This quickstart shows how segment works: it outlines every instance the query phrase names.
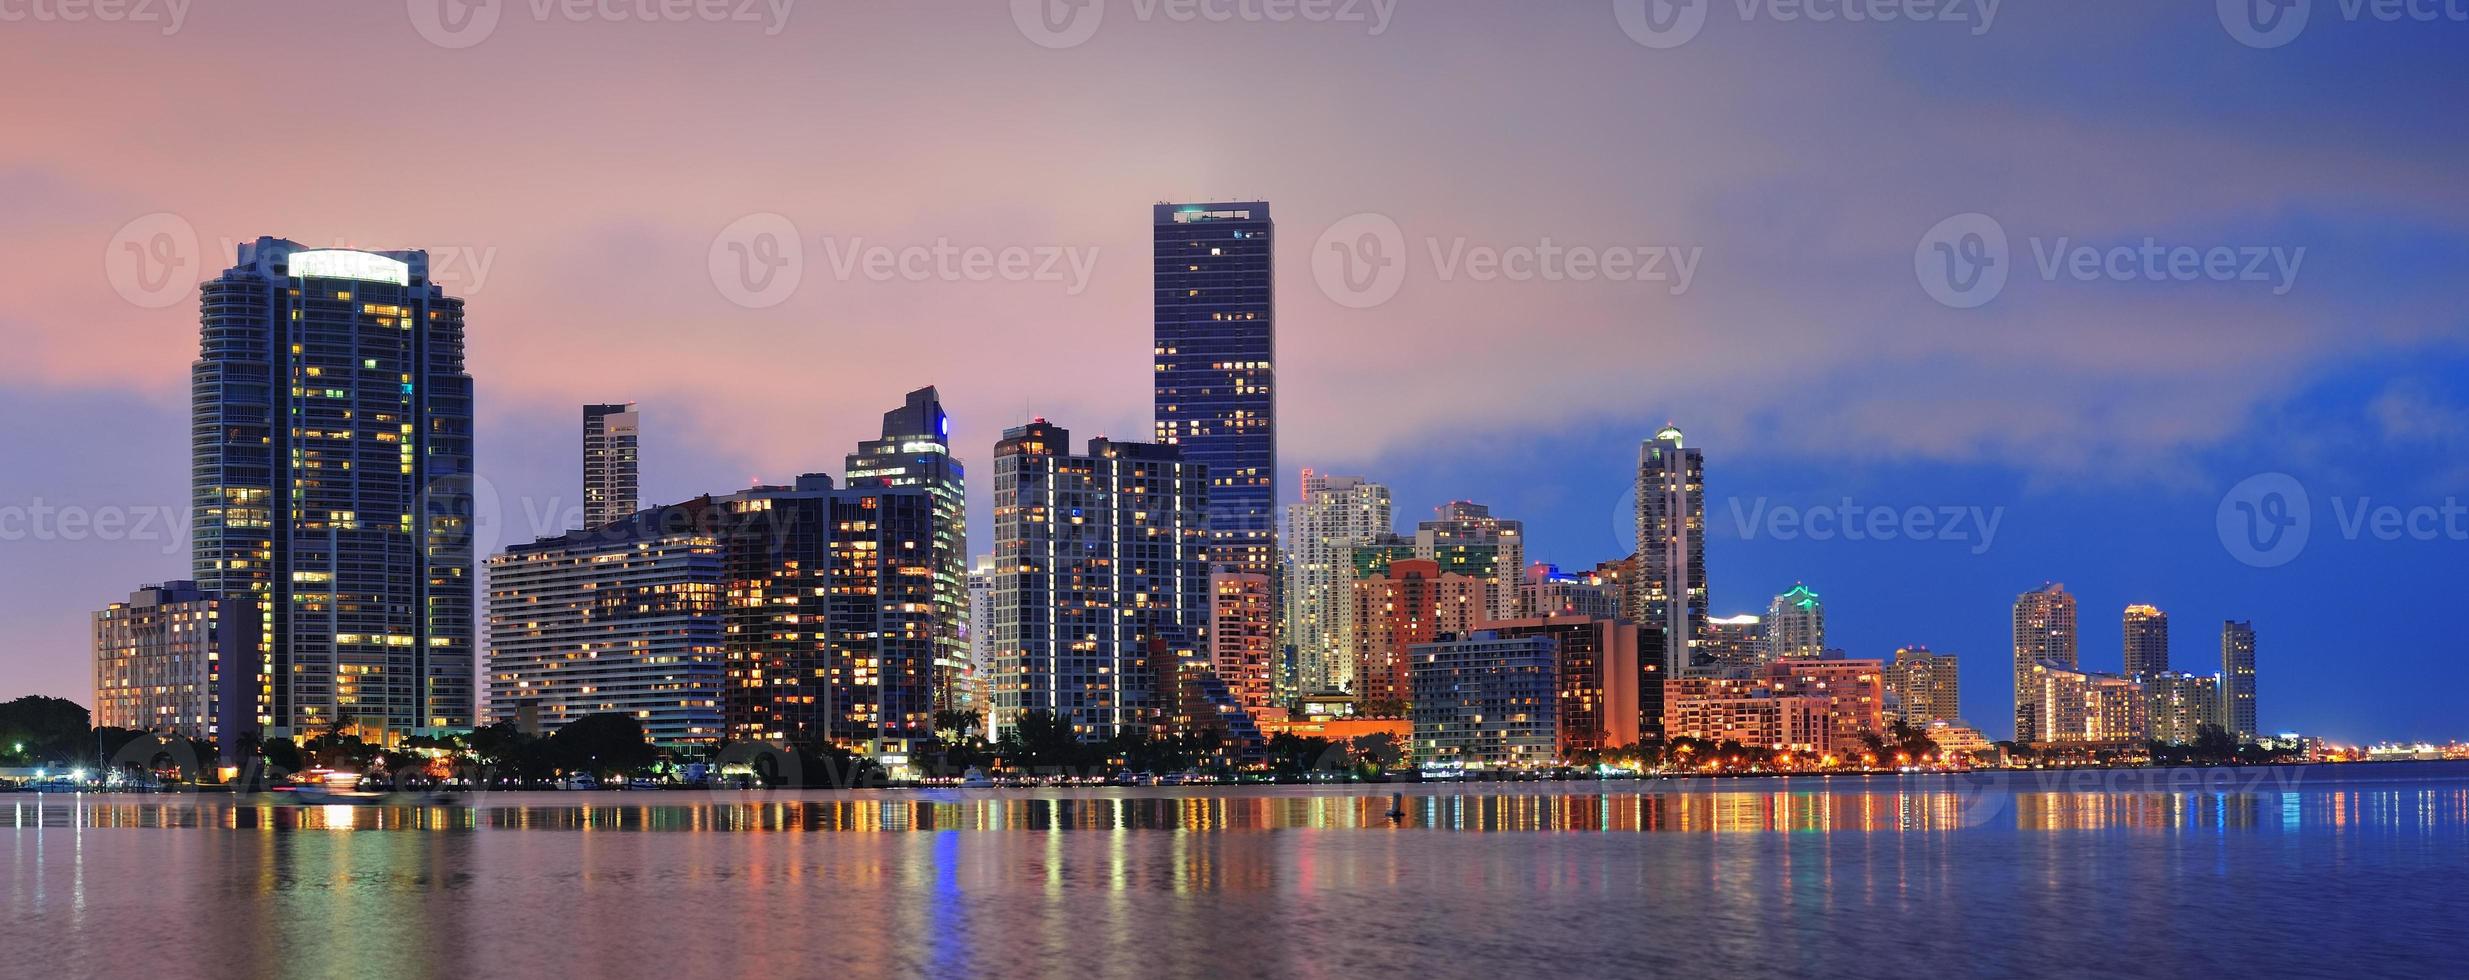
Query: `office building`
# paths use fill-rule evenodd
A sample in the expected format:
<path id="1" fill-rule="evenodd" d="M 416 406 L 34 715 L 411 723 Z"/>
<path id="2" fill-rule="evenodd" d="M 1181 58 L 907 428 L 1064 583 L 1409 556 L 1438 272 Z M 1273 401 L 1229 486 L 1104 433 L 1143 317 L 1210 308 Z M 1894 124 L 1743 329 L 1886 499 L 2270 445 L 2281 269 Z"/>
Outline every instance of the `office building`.
<path id="1" fill-rule="evenodd" d="M 2259 733 L 2256 705 L 2256 635 L 2251 621 L 2225 621 L 2221 632 L 2222 694 L 2222 728 L 2242 742 L 2254 741 Z"/>
<path id="2" fill-rule="evenodd" d="M 2044 713 L 2038 700 L 2043 684 L 2033 667 L 2045 663 L 2063 670 L 2073 671 L 2078 664 L 2077 600 L 2060 584 L 2049 583 L 2018 596 L 2013 608 L 2012 623 L 2015 713 L 2015 740 L 2021 744 L 2049 739 L 2039 728 Z"/>
<path id="3" fill-rule="evenodd" d="M 2187 745 L 2195 742 L 2203 725 L 2218 725 L 2221 717 L 2221 676 L 2164 671 L 2139 677 L 2144 689 L 2150 738 L 2163 743 Z"/>
<path id="4" fill-rule="evenodd" d="M 1827 651 L 1825 629 L 1824 605 L 1818 595 L 1801 584 L 1796 584 L 1791 590 L 1772 599 L 1763 624 L 1765 649 L 1761 659 L 1767 663 L 1787 659 L 1816 659 L 1824 657 Z"/>
<path id="5" fill-rule="evenodd" d="M 263 236 L 238 247 L 236 264 L 201 287 L 201 356 L 192 369 L 193 565 L 198 588 L 259 610 L 247 647 L 224 667 L 252 673 L 249 714 L 268 737 L 303 736 L 337 726 L 377 743 L 472 728 L 475 708 L 472 384 L 464 369 L 464 304 L 430 281 L 426 252 L 317 249 Z"/>
<path id="6" fill-rule="evenodd" d="M 2130 677 L 2158 674 L 2169 670 L 2169 635 L 2167 614 L 2153 605 L 2137 604 L 2126 607 L 2122 616 L 2123 638 L 2123 674 Z"/>
<path id="7" fill-rule="evenodd" d="M 1957 655 L 1932 653 L 1926 646 L 1909 646 L 1897 650 L 1887 673 L 1887 689 L 1896 705 L 1897 717 L 1909 725 L 1922 727 L 1939 722 L 1951 722 L 1959 717 L 1959 661 Z"/>
<path id="8" fill-rule="evenodd" d="M 584 528 L 596 528 L 626 517 L 638 509 L 639 413 L 633 403 L 615 404 L 588 404 L 583 407 Z"/>
<path id="9" fill-rule="evenodd" d="M 493 722 L 523 721 L 545 735 L 594 713 L 619 713 L 635 718 L 653 742 L 670 747 L 708 746 L 722 739 L 729 582 L 724 545 L 733 537 L 718 523 L 725 510 L 706 497 L 690 503 L 638 511 L 597 527 L 510 547 L 488 560 L 488 717 Z"/>
<path id="10" fill-rule="evenodd" d="M 1477 575 L 1445 570 L 1441 564 L 1427 558 L 1396 560 L 1383 571 L 1354 581 L 1353 646 L 1355 688 L 1358 712 L 1375 717 L 1401 715 L 1412 698 L 1410 646 L 1434 641 L 1443 634 L 1462 635 L 1489 618 L 1493 595 L 1491 580 Z"/>
<path id="11" fill-rule="evenodd" d="M 205 593 L 193 581 L 174 581 L 145 587 L 93 614 L 93 725 L 221 741 L 226 755 L 234 754 L 238 736 L 252 729 L 254 719 L 247 716 L 255 686 L 248 655 L 257 634 L 256 610 Z"/>
<path id="12" fill-rule="evenodd" d="M 1634 558 L 1631 617 L 1645 629 L 1662 635 L 1665 647 L 1659 657 L 1669 677 L 1695 666 L 1695 652 L 1705 638 L 1708 603 L 1705 560 L 1704 469 L 1702 451 L 1685 447 L 1681 430 L 1668 425 L 1640 445 L 1635 489 L 1637 549 Z"/>
<path id="13" fill-rule="evenodd" d="M 1068 453 L 1069 431 L 1041 419 L 1007 430 L 995 449 L 995 548 L 993 636 L 998 667 L 994 693 L 998 730 L 1007 729 L 1026 711 L 1054 712 L 1088 740 L 1153 730 L 1161 712 L 1148 652 L 1153 639 L 1174 648 L 1204 641 L 1210 607 L 1208 467 L 1185 460 L 1176 446 L 1091 439 L 1083 456 Z"/>
<path id="14" fill-rule="evenodd" d="M 1418 524 L 1415 539 L 1415 557 L 1437 562 L 1444 572 L 1474 576 L 1489 584 L 1491 604 L 1486 618 L 1503 619 L 1516 617 L 1516 591 L 1525 571 L 1525 548 L 1522 522 L 1494 517 L 1487 506 L 1469 501 L 1454 501 L 1437 507 L 1435 519 Z"/>
<path id="15" fill-rule="evenodd" d="M 1559 672 L 1555 640 L 1546 636 L 1503 637 L 1486 630 L 1415 645 L 1408 651 L 1412 664 L 1411 686 L 1417 693 L 1411 713 L 1414 758 L 1418 763 L 1462 766 L 1468 768 L 1526 768 L 1553 765 L 1558 759 L 1559 730 L 1557 684 Z"/>
<path id="16" fill-rule="evenodd" d="M 1293 648 L 1293 664 L 1277 678 L 1282 701 L 1307 693 L 1343 689 L 1352 678 L 1349 646 L 1355 548 L 1373 543 L 1393 531 L 1390 489 L 1359 477 L 1320 474 L 1306 468 L 1302 473 L 1301 500 L 1290 507 L 1283 554 L 1286 565 L 1284 641 Z"/>
<path id="17" fill-rule="evenodd" d="M 964 467 L 951 450 L 949 418 L 940 404 L 938 390 L 931 386 L 910 391 L 901 407 L 884 413 L 879 439 L 865 441 L 844 459 L 844 486 L 852 489 L 917 487 L 927 493 L 933 504 L 933 521 L 924 540 L 930 556 L 933 644 L 931 687 L 934 711 L 961 710 L 966 699 L 964 679 L 970 662 L 966 628 L 969 618 L 967 517 Z"/>
<path id="18" fill-rule="evenodd" d="M 1266 201 L 1157 205 L 1153 209 L 1154 441 L 1180 450 L 1184 464 L 1205 468 L 1208 475 L 1210 561 L 1248 574 L 1271 575 L 1277 573 L 1274 482 L 1276 473 L 1274 227 Z"/>
<path id="19" fill-rule="evenodd" d="M 1484 629 L 1502 638 L 1542 636 L 1555 642 L 1558 737 L 1558 750 L 1565 759 L 1571 752 L 1608 750 L 1637 744 L 1641 737 L 1640 685 L 1646 676 L 1640 667 L 1639 631 L 1635 625 L 1617 617 L 1567 613 L 1488 623 Z"/>

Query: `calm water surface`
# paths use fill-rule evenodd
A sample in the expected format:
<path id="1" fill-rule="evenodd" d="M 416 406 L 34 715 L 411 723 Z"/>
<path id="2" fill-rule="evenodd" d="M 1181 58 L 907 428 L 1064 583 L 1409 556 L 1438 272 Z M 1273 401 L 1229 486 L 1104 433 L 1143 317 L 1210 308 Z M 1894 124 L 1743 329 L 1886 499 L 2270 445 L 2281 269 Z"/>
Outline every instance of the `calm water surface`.
<path id="1" fill-rule="evenodd" d="M 476 794 L 453 806 L 282 807 L 208 796 L 0 796 L 0 886 L 8 895 L 0 942 L 6 976 L 461 977 L 505 976 L 1358 977 L 1677 976 L 2462 976 L 2469 973 L 2469 764 L 2422 764 L 2209 772 L 1762 779 L 1644 783 L 1006 791 Z M 1405 791 L 1403 819 L 1388 819 L 1391 789 Z"/>

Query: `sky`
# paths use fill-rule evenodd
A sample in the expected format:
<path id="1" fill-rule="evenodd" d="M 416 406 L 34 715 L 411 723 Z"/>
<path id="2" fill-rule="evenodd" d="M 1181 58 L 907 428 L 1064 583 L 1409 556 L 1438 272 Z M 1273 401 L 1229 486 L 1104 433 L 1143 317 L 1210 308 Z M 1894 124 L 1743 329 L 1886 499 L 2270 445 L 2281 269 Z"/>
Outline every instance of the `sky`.
<path id="1" fill-rule="evenodd" d="M 2010 606 L 2016 594 L 2058 580 L 2081 597 L 2084 664 L 2117 669 L 2122 607 L 2148 601 L 2172 614 L 2176 666 L 2215 671 L 2221 621 L 2255 621 L 2261 727 L 2351 741 L 2469 737 L 2454 667 L 2468 651 L 2442 581 L 2468 558 L 2469 182 L 2462 179 L 2469 23 L 2326 0 L 2264 29 L 2234 2 L 1582 2 L 1163 0 L 673 3 L 664 0 L 76 5 L 0 2 L 0 426 L 0 693 L 90 697 L 89 613 L 143 584 L 187 576 L 187 368 L 198 352 L 195 289 L 259 234 L 371 249 L 428 248 L 437 280 L 468 300 L 480 472 L 498 514 L 483 547 L 554 533 L 579 514 L 579 404 L 640 402 L 647 503 L 828 470 L 915 386 L 938 385 L 973 474 L 1004 427 L 1042 415 L 1085 435 L 1145 438 L 1149 420 L 1148 210 L 1155 201 L 1270 200 L 1276 216 L 1281 493 L 1304 466 L 1389 482 L 1406 528 L 1448 499 L 1476 499 L 1527 523 L 1532 557 L 1580 568 L 1622 554 L 1637 443 L 1671 421 L 1707 456 L 1710 585 L 1717 613 L 1751 611 L 1799 581 L 1825 597 L 1831 645 L 1867 657 L 1916 643 L 1961 655 L 1964 715 L 1995 738 L 2010 729 Z M 982 493 L 971 537 L 992 541 Z"/>

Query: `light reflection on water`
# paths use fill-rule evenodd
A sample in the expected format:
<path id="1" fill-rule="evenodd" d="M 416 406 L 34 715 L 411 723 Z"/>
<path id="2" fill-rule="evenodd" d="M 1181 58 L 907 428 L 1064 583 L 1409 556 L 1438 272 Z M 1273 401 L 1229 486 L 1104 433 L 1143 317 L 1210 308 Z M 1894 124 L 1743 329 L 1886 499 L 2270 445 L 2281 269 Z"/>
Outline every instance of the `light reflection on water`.
<path id="1" fill-rule="evenodd" d="M 209 797 L 0 796 L 0 885 L 12 914 L 0 919 L 11 975 L 403 976 L 695 976 L 1430 977 L 1947 973 L 2159 975 L 2333 972 L 2407 976 L 2448 973 L 2457 924 L 2469 920 L 2469 767 L 2359 767 L 2235 783 L 1907 777 L 1478 786 L 762 794 L 642 793 L 476 794 L 458 805 L 283 807 Z M 1391 790 L 1405 793 L 1402 820 L 1388 820 Z"/>

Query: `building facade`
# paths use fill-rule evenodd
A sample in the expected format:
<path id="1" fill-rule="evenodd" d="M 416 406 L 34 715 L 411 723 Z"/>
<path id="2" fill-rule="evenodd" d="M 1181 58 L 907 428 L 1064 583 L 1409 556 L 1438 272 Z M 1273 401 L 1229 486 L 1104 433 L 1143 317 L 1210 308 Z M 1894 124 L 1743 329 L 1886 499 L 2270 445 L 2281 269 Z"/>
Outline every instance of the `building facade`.
<path id="1" fill-rule="evenodd" d="M 1208 477 L 1210 560 L 1248 574 L 1276 575 L 1276 455 L 1274 227 L 1267 202 L 1159 204 L 1153 208 L 1154 438 L 1157 444 L 1178 448 L 1186 464 L 1205 468 Z"/>
<path id="2" fill-rule="evenodd" d="M 1293 664 L 1277 678 L 1280 700 L 1290 700 L 1304 693 L 1346 689 L 1352 679 L 1350 648 L 1355 548 L 1373 543 L 1393 529 L 1390 489 L 1359 477 L 1322 474 L 1306 469 L 1302 475 L 1300 501 L 1288 509 L 1288 525 L 1283 554 L 1285 565 L 1285 643 L 1293 648 Z"/>
<path id="3" fill-rule="evenodd" d="M 2050 583 L 2018 596 L 2012 611 L 2015 742 L 2027 743 L 2049 739 L 2040 727 L 2044 714 L 2039 699 L 2043 684 L 2035 669 L 2037 665 L 2048 664 L 2062 670 L 2073 671 L 2078 662 L 2077 606 L 2075 598 L 2059 583 Z"/>
<path id="4" fill-rule="evenodd" d="M 1789 659 L 1817 659 L 1826 656 L 1825 612 L 1823 603 L 1819 596 L 1802 584 L 1796 584 L 1792 589 L 1773 598 L 1763 624 L 1765 647 L 1761 659 L 1765 663 Z"/>
<path id="5" fill-rule="evenodd" d="M 1437 562 L 1420 558 L 1395 561 L 1380 573 L 1354 581 L 1353 650 L 1356 701 L 1361 714 L 1397 717 L 1413 699 L 1411 647 L 1433 641 L 1444 635 L 1464 635 L 1489 618 L 1492 599 L 1491 582 L 1475 575 L 1446 570 Z"/>
<path id="6" fill-rule="evenodd" d="M 925 538 L 930 560 L 933 612 L 932 701 L 936 711 L 962 710 L 968 697 L 965 681 L 971 659 L 966 634 L 970 611 L 965 470 L 951 449 L 950 420 L 940 404 L 938 390 L 931 386 L 908 392 L 902 407 L 884 413 L 880 438 L 863 442 L 844 459 L 844 485 L 852 489 L 917 487 L 927 493 L 933 505 L 933 520 Z"/>
<path id="7" fill-rule="evenodd" d="M 1553 640 L 1555 647 L 1558 734 L 1558 750 L 1564 759 L 1574 752 L 1611 750 L 1637 744 L 1641 739 L 1640 687 L 1646 675 L 1640 669 L 1639 629 L 1633 624 L 1617 617 L 1566 613 L 1488 623 L 1483 628 L 1501 638 L 1538 636 Z"/>
<path id="8" fill-rule="evenodd" d="M 2219 725 L 2222 714 L 2221 675 L 2201 675 L 2164 671 L 2139 677 L 2144 689 L 2150 738 L 2163 743 L 2189 745 L 2195 742 L 2203 725 Z"/>
<path id="9" fill-rule="evenodd" d="M 1659 656 L 1667 676 L 1674 676 L 1696 665 L 1695 653 L 1705 640 L 1709 606 L 1705 563 L 1704 466 L 1701 450 L 1685 447 L 1682 431 L 1668 425 L 1640 446 L 1635 490 L 1637 547 L 1635 554 L 1631 617 L 1648 631 L 1662 635 L 1665 646 Z"/>
<path id="10" fill-rule="evenodd" d="M 640 415 L 633 403 L 614 404 L 588 404 L 583 407 L 583 477 L 584 528 L 596 528 L 633 514 L 638 508 L 639 429 Z"/>
<path id="11" fill-rule="evenodd" d="M 1256 718 L 1268 712 L 1274 701 L 1271 601 L 1272 597 L 1270 577 L 1219 567 L 1210 574 L 1211 600 L 1209 642 L 1211 666 L 1233 700 Z"/>
<path id="12" fill-rule="evenodd" d="M 994 692 L 997 729 L 1007 729 L 1026 711 L 1052 712 L 1066 720 L 1083 739 L 1101 740 L 1123 732 L 1148 732 L 1161 715 L 1148 653 L 1153 639 L 1171 647 L 1204 643 L 1210 606 L 1210 485 L 1207 466 L 1185 460 L 1175 446 L 1090 439 L 1085 455 L 1068 453 L 1069 432 L 1042 419 L 1007 430 L 995 450 L 995 548 L 993 636 L 998 669 Z"/>
<path id="13" fill-rule="evenodd" d="M 475 711 L 472 383 L 464 368 L 464 304 L 430 281 L 426 252 L 315 249 L 263 236 L 239 247 L 236 264 L 201 287 L 201 356 L 192 369 L 193 566 L 199 588 L 258 609 L 247 649 L 226 666 L 251 672 L 249 714 L 268 737 L 303 735 L 337 726 L 377 742 L 470 728 Z"/>
<path id="14" fill-rule="evenodd" d="M 1881 661 L 1846 659 L 1808 660 L 1777 660 L 1745 676 L 1692 675 L 1666 679 L 1663 705 L 1665 737 L 1737 742 L 1761 748 L 1847 757 L 1865 747 L 1865 734 L 1885 731 L 1885 666 Z"/>
<path id="15" fill-rule="evenodd" d="M 174 581 L 145 587 L 93 614 L 93 727 L 112 727 L 222 741 L 226 756 L 233 754 L 235 738 L 251 730 L 254 719 L 247 715 L 255 685 L 249 659 L 258 624 L 254 609 L 203 592 L 194 581 Z"/>
<path id="16" fill-rule="evenodd" d="M 1706 635 L 1700 646 L 1695 669 L 1717 673 L 1736 673 L 1753 670 L 1765 662 L 1765 625 L 1763 617 L 1754 614 L 1743 614 L 1734 616 L 1708 618 Z"/>
<path id="17" fill-rule="evenodd" d="M 1625 618 L 1626 597 L 1610 584 L 1590 574 L 1564 573 L 1555 565 L 1537 562 L 1528 566 L 1518 589 L 1516 609 L 1519 618 L 1577 615 L 1606 618 Z"/>
<path id="18" fill-rule="evenodd" d="M 2080 671 L 2043 661 L 2034 663 L 2028 676 L 2035 689 L 2034 704 L 2039 716 L 2033 720 L 2034 741 L 2045 744 L 2090 743 L 2123 746 L 2140 743 L 2149 737 L 2150 725 L 2142 682 L 2123 676 Z"/>
<path id="19" fill-rule="evenodd" d="M 1939 722 L 1953 722 L 1959 719 L 1959 659 L 1955 654 L 1935 654 L 1923 645 L 1898 649 L 1887 673 L 1887 688 L 1896 703 L 1898 718 L 1911 726 L 1924 727 Z"/>
<path id="20" fill-rule="evenodd" d="M 1488 583 L 1490 598 L 1486 618 L 1503 619 L 1516 617 L 1516 590 L 1525 573 L 1525 548 L 1522 522 L 1495 517 L 1486 505 L 1467 501 L 1454 501 L 1437 507 L 1435 519 L 1419 523 L 1415 536 L 1415 558 L 1436 561 L 1444 572 L 1472 576 Z"/>
<path id="21" fill-rule="evenodd" d="M 1461 765 L 1470 768 L 1525 768 L 1547 766 L 1558 761 L 1557 649 L 1554 640 L 1545 636 L 1502 637 L 1486 630 L 1411 647 L 1412 686 L 1418 693 L 1410 715 L 1416 762 Z"/>
<path id="22" fill-rule="evenodd" d="M 617 521 L 508 548 L 488 561 L 488 720 L 495 722 L 535 719 L 543 735 L 592 713 L 621 713 L 636 719 L 653 742 L 672 747 L 711 745 L 723 736 L 724 661 L 727 641 L 725 532 L 716 521 L 724 512 L 708 500 L 630 513 Z"/>

